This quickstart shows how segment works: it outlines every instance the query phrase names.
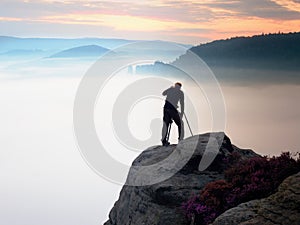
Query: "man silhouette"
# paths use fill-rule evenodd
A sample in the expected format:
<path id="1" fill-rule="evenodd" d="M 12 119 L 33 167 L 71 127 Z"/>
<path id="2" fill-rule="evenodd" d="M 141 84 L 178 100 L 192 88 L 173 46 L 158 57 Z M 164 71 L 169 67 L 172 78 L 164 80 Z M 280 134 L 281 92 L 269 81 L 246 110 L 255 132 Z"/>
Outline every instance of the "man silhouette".
<path id="1" fill-rule="evenodd" d="M 184 112 L 184 94 L 181 89 L 182 85 L 181 83 L 177 82 L 175 85 L 169 88 L 162 93 L 162 95 L 167 96 L 166 99 L 164 107 L 163 123 L 162 132 L 162 139 L 161 139 L 163 146 L 167 146 L 170 144 L 167 139 L 167 136 L 168 128 L 173 119 L 178 128 L 178 141 L 182 140 L 184 136 L 184 132 L 182 119 Z M 177 109 L 178 107 L 178 102 L 180 102 L 181 112 L 179 113 Z"/>

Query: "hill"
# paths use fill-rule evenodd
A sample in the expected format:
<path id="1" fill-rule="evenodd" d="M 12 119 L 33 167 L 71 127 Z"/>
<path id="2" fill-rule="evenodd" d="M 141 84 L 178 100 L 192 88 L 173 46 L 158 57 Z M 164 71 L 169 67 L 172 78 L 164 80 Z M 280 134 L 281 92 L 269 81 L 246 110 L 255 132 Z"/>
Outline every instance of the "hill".
<path id="1" fill-rule="evenodd" d="M 39 49 L 45 51 L 49 51 L 67 49 L 72 48 L 89 45 L 97 45 L 109 49 L 113 49 L 126 44 L 142 41 L 140 40 L 133 40 L 110 38 L 112 39 L 106 38 L 74 38 L 70 39 L 64 38 L 24 38 L 5 36 L 0 36 L 0 53 L 7 52 L 13 50 L 32 50 Z M 189 45 L 170 42 L 158 41 L 153 42 L 167 43 L 171 43 L 179 45 L 185 48 L 189 48 L 193 46 Z"/>
<path id="2" fill-rule="evenodd" d="M 100 56 L 104 54 L 109 51 L 110 51 L 109 49 L 105 48 L 95 45 L 89 45 L 85 46 L 82 46 L 69 49 L 62 51 L 50 56 L 49 58 L 68 58 L 85 57 L 95 57 Z"/>
<path id="3" fill-rule="evenodd" d="M 77 38 L 73 39 L 57 38 L 23 38 L 4 36 L 0 36 L 0 53 L 6 52 L 12 50 L 18 49 L 23 50 L 29 50 L 38 49 L 46 51 L 60 50 L 65 49 L 83 46 L 90 45 L 96 45 L 101 46 L 104 48 L 112 49 L 122 45 L 134 42 L 133 40 L 117 39 L 93 38 Z"/>
<path id="4" fill-rule="evenodd" d="M 1 60 L 14 59 L 19 59 L 38 58 L 47 56 L 47 52 L 41 51 L 43 50 L 35 49 L 31 50 L 15 49 L 16 50 L 11 50 L 6 52 L 0 53 L 0 56 Z"/>
<path id="5" fill-rule="evenodd" d="M 210 67 L 237 67 L 252 68 L 250 67 L 270 69 L 268 68 L 289 69 L 291 70 L 300 68 L 300 33 L 277 34 L 259 35 L 251 37 L 239 37 L 223 40 L 213 41 L 213 42 L 193 47 L 190 50 L 203 59 Z"/>
<path id="6" fill-rule="evenodd" d="M 195 54 L 201 58 L 208 66 L 218 80 L 226 82 L 242 84 L 255 83 L 300 83 L 300 33 L 299 33 L 278 34 L 258 35 L 251 37 L 239 37 L 223 40 L 218 40 L 192 47 L 184 54 L 179 57 L 173 62 L 169 64 L 161 62 L 157 62 L 151 65 L 144 65 L 137 67 L 136 71 L 140 74 L 152 74 L 162 76 L 182 76 L 182 72 L 175 68 L 180 68 L 183 64 L 192 70 L 194 66 L 191 60 L 191 54 Z M 200 75 L 200 71 L 194 71 Z"/>

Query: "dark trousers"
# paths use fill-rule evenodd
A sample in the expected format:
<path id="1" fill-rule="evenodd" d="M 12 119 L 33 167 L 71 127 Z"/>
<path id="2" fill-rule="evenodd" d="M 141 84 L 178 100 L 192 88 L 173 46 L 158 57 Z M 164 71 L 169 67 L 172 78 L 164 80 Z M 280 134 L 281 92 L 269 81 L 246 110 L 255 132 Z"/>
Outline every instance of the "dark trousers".
<path id="1" fill-rule="evenodd" d="M 183 122 L 177 110 L 175 109 L 170 109 L 164 108 L 163 122 L 162 133 L 162 141 L 165 142 L 169 126 L 173 119 L 178 128 L 178 139 L 181 140 L 183 139 L 184 135 L 184 129 Z"/>

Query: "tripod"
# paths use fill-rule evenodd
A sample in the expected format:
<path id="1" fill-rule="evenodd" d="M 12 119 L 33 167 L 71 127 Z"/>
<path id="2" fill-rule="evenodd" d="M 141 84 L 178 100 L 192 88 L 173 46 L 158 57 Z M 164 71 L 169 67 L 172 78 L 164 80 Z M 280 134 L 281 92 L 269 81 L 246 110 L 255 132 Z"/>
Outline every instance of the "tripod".
<path id="1" fill-rule="evenodd" d="M 172 120 L 171 120 L 168 126 L 167 130 L 166 141 L 167 145 L 171 144 L 169 142 L 170 133 L 171 127 L 171 126 L 173 122 Z"/>
<path id="2" fill-rule="evenodd" d="M 192 136 L 194 136 L 191 129 L 190 125 L 185 113 L 183 113 L 188 125 L 189 129 L 190 132 Z"/>

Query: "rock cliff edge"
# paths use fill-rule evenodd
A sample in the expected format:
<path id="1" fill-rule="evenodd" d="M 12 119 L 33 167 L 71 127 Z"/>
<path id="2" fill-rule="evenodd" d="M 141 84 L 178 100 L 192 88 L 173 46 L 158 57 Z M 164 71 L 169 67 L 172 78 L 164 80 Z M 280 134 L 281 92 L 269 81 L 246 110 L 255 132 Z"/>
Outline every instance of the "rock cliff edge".
<path id="1" fill-rule="evenodd" d="M 128 175 L 126 185 L 123 186 L 118 200 L 114 205 L 109 215 L 109 219 L 104 225 L 194 225 L 192 218 L 187 218 L 182 208 L 182 203 L 186 202 L 201 191 L 207 183 L 218 180 L 224 179 L 224 171 L 230 167 L 233 162 L 227 159 L 234 158 L 234 155 L 239 155 L 238 160 L 244 165 L 244 160 L 255 157 L 262 157 L 251 150 L 245 149 L 241 149 L 233 145 L 228 137 L 222 132 L 218 133 L 210 133 L 193 136 L 182 141 L 177 145 L 171 145 L 167 147 L 155 146 L 147 149 L 140 154 L 134 161 Z M 275 225 L 300 225 L 300 172 L 289 177 L 282 182 L 275 193 L 266 198 L 250 201 L 239 205 L 226 211 L 214 220 L 213 225 L 252 225 L 256 224 Z M 204 170 L 199 169 L 200 161 L 208 156 L 213 160 L 208 160 L 208 167 Z M 133 182 L 140 185 L 127 185 Z M 155 165 L 152 168 L 148 165 Z"/>

